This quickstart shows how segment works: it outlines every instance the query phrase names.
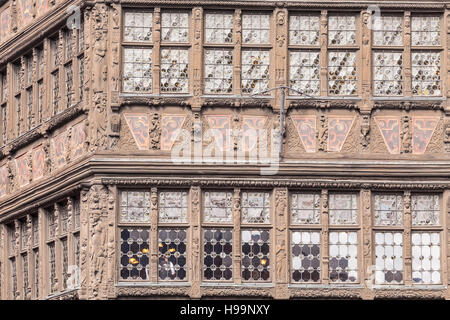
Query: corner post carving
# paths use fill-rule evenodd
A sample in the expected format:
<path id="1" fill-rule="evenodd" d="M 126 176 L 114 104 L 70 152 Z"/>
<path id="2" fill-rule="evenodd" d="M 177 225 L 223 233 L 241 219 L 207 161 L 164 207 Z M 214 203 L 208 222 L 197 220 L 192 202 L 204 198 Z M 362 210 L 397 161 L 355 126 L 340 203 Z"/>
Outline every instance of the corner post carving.
<path id="1" fill-rule="evenodd" d="M 241 271 L 241 230 L 240 226 L 241 222 L 241 201 L 240 188 L 235 188 L 233 194 L 232 203 L 233 225 L 234 223 L 233 238 L 233 249 L 234 253 L 233 266 L 233 277 L 236 284 L 242 284 Z"/>
<path id="2" fill-rule="evenodd" d="M 32 258 L 33 254 L 32 249 L 32 216 L 29 214 L 27 214 L 26 219 L 27 236 L 26 243 L 27 248 L 28 270 L 27 269 L 28 275 L 29 275 L 33 274 L 31 269 L 32 263 Z M 27 288 L 25 288 L 26 292 L 24 292 L 25 301 L 26 300 L 31 300 L 32 284 L 32 280 L 31 282 L 29 278 Z"/>
<path id="3" fill-rule="evenodd" d="M 194 7 L 192 11 L 192 22 L 194 31 L 193 34 L 194 37 L 193 42 L 193 60 L 192 74 L 193 96 L 191 106 L 194 111 L 199 111 L 201 108 L 201 97 L 203 90 L 202 86 L 203 64 L 203 48 L 202 44 L 203 34 L 203 7 Z"/>
<path id="4" fill-rule="evenodd" d="M 151 245 L 150 252 L 151 255 L 150 260 L 150 280 L 152 283 L 156 283 L 158 279 L 158 254 L 159 250 L 158 245 L 158 191 L 156 187 L 151 187 L 150 206 L 150 247 Z"/>
<path id="5" fill-rule="evenodd" d="M 329 282 L 329 223 L 329 219 L 328 190 L 321 190 L 321 220 L 322 228 L 321 239 L 322 247 L 321 245 L 322 260 L 321 264 L 322 276 L 322 284 L 328 284 Z"/>
<path id="6" fill-rule="evenodd" d="M 411 208 L 411 191 L 405 191 L 403 200 L 404 208 L 404 236 L 403 240 L 404 244 L 404 252 L 403 250 L 404 258 L 404 282 L 406 286 L 412 286 L 412 266 L 411 243 L 411 229 L 412 225 Z"/>
<path id="7" fill-rule="evenodd" d="M 201 247 L 201 230 L 200 226 L 201 214 L 201 206 L 200 202 L 201 196 L 201 190 L 199 186 L 192 186 L 190 191 L 191 205 L 191 214 L 190 218 L 191 222 L 191 263 L 191 283 L 190 298 L 201 298 L 201 293 L 200 289 L 201 277 L 200 254 L 201 250 L 200 245 Z"/>
<path id="8" fill-rule="evenodd" d="M 274 15 L 275 19 L 275 37 L 276 43 L 274 51 L 275 59 L 274 67 L 275 75 L 275 87 L 286 85 L 287 79 L 287 56 L 288 52 L 287 48 L 288 28 L 287 18 L 288 16 L 287 9 L 283 8 L 277 8 Z M 281 106 L 280 105 L 280 97 L 281 93 L 278 89 L 275 93 L 274 110 L 279 110 Z"/>
<path id="9" fill-rule="evenodd" d="M 327 10 L 322 10 L 320 18 L 320 51 L 321 49 L 320 56 L 320 95 L 323 96 L 327 96 L 327 86 L 328 88 L 327 79 L 327 70 L 328 64 L 327 53 L 328 31 L 328 14 Z"/>
<path id="10" fill-rule="evenodd" d="M 372 213 L 371 194 L 371 190 L 367 189 L 362 189 L 360 192 L 361 205 L 362 211 L 362 240 L 363 246 L 362 273 L 362 278 L 364 282 L 364 288 L 363 293 L 366 298 L 372 298 L 371 291 L 368 287 L 369 283 L 371 280 L 374 270 L 372 270 L 373 261 L 372 252 Z"/>
<path id="11" fill-rule="evenodd" d="M 81 190 L 80 201 L 80 283 L 79 298 L 84 300 L 88 299 L 88 295 L 87 291 L 88 289 L 89 273 L 88 245 L 89 233 L 89 225 L 88 221 L 89 215 L 89 188 L 84 188 Z"/>
<path id="12" fill-rule="evenodd" d="M 233 93 L 237 95 L 241 94 L 241 58 L 242 36 L 242 9 L 236 9 L 234 13 L 234 17 L 233 21 L 234 25 L 234 32 L 233 36 L 234 40 L 233 63 Z"/>
<path id="13" fill-rule="evenodd" d="M 289 299 L 289 293 L 287 286 L 289 281 L 288 273 L 289 275 L 288 266 L 289 266 L 288 259 L 288 237 L 289 233 L 287 228 L 288 222 L 288 188 L 277 188 L 274 190 L 275 194 L 275 215 L 274 219 L 275 223 L 275 259 L 276 257 L 275 266 L 276 266 L 274 275 L 276 284 L 275 291 L 275 299 Z"/>

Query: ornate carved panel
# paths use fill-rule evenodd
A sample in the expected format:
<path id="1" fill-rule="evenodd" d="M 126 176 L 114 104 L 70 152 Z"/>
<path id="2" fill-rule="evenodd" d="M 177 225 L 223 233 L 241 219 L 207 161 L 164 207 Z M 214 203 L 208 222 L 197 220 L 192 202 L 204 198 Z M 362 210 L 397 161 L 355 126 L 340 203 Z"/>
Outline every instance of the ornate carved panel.
<path id="1" fill-rule="evenodd" d="M 124 114 L 127 123 L 133 137 L 137 146 L 138 146 L 139 150 L 148 150 L 149 146 L 149 123 L 147 114 Z"/>
<path id="2" fill-rule="evenodd" d="M 396 154 L 400 153 L 400 119 L 397 117 L 374 117 L 383 138 L 384 142 L 387 147 L 388 151 L 392 154 Z"/>
<path id="3" fill-rule="evenodd" d="M 52 148 L 53 160 L 52 162 L 55 166 L 55 168 L 59 168 L 65 165 L 66 163 L 66 151 L 67 141 L 68 137 L 66 132 L 63 132 L 51 140 L 52 144 L 51 143 Z"/>
<path id="4" fill-rule="evenodd" d="M 186 118 L 186 115 L 163 115 L 161 118 L 161 150 L 166 150 L 170 151 L 174 143 L 178 137 L 181 129 L 182 129 L 184 122 Z"/>
<path id="5" fill-rule="evenodd" d="M 32 150 L 32 164 L 33 180 L 36 180 L 42 177 L 43 177 L 45 168 L 45 160 L 44 149 L 42 145 L 40 145 Z"/>
<path id="6" fill-rule="evenodd" d="M 328 116 L 328 151 L 337 151 L 337 152 L 341 151 L 343 145 L 352 127 L 355 117 L 348 117 L 332 116 Z"/>
<path id="7" fill-rule="evenodd" d="M 439 121 L 439 117 L 412 117 L 412 150 L 413 154 L 423 154 L 427 149 L 429 143 Z"/>
<path id="8" fill-rule="evenodd" d="M 316 116 L 290 116 L 297 130 L 297 132 L 304 147 L 306 152 L 312 153 L 316 151 Z"/>
<path id="9" fill-rule="evenodd" d="M 76 159 L 81 156 L 85 153 L 85 146 L 87 137 L 86 134 L 86 126 L 84 121 L 79 123 L 72 127 L 71 142 L 71 158 L 72 160 Z"/>

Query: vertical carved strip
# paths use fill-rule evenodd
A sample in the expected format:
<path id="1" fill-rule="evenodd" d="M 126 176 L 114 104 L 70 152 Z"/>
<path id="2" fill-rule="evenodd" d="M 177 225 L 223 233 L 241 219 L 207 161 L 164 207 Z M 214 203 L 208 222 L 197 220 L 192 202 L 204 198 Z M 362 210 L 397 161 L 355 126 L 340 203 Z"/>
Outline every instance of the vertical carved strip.
<path id="1" fill-rule="evenodd" d="M 274 63 L 275 75 L 275 87 L 287 85 L 286 81 L 287 77 L 287 56 L 288 52 L 287 47 L 288 30 L 287 15 L 288 17 L 287 9 L 281 9 L 279 8 L 275 10 L 275 37 L 276 43 L 274 51 L 275 59 Z M 275 94 L 274 107 L 275 111 L 280 109 L 280 97 L 281 93 L 278 89 Z"/>
<path id="2" fill-rule="evenodd" d="M 67 197 L 67 246 L 68 254 L 67 252 L 68 258 L 68 269 L 63 272 L 67 272 L 69 276 L 67 280 L 68 284 L 67 287 L 70 289 L 72 285 L 73 284 L 69 284 L 72 280 L 74 276 L 72 272 L 72 266 L 76 264 L 74 260 L 74 241 L 73 234 L 72 232 L 74 228 L 73 223 L 74 218 L 73 217 L 73 200 L 71 196 Z"/>
<path id="3" fill-rule="evenodd" d="M 327 55 L 328 33 L 328 19 L 326 10 L 322 10 L 320 18 L 320 53 L 320 80 L 321 78 L 320 87 L 320 96 L 327 96 L 327 68 L 328 62 Z"/>
<path id="4" fill-rule="evenodd" d="M 288 237 L 289 233 L 287 228 L 288 222 L 288 188 L 275 188 L 275 208 L 274 212 L 275 230 L 275 237 L 276 241 L 275 248 L 275 272 L 272 271 L 276 283 L 275 298 L 278 299 L 289 299 L 289 293 L 287 286 L 289 281 L 288 272 L 289 267 L 288 256 Z"/>
<path id="5" fill-rule="evenodd" d="M 404 259 L 404 282 L 406 286 L 412 285 L 412 264 L 411 241 L 411 229 L 412 225 L 411 210 L 411 191 L 405 191 L 403 200 L 404 206 L 404 253 L 403 251 Z"/>
<path id="6" fill-rule="evenodd" d="M 118 197 L 117 186 L 108 186 L 107 209 L 107 256 L 108 260 L 107 267 L 107 298 L 115 298 L 116 296 L 114 283 L 116 282 L 114 278 L 116 267 L 116 250 L 115 250 L 117 241 L 116 240 L 116 200 Z"/>
<path id="7" fill-rule="evenodd" d="M 20 223 L 18 219 L 15 219 L 14 222 L 15 245 L 14 256 L 15 256 L 16 268 L 16 283 L 17 283 L 16 287 L 17 291 L 12 293 L 15 300 L 20 300 L 21 298 L 21 293 L 22 285 L 20 285 L 22 282 L 22 273 L 19 271 L 22 270 L 22 262 L 20 258 Z"/>
<path id="8" fill-rule="evenodd" d="M 360 192 L 362 219 L 362 233 L 363 253 L 361 271 L 362 269 L 362 279 L 364 282 L 365 289 L 369 284 L 374 271 L 372 267 L 373 263 L 372 250 L 372 221 L 371 198 L 371 191 L 367 189 L 362 189 Z"/>
<path id="9" fill-rule="evenodd" d="M 42 297 L 47 283 L 44 279 L 44 276 L 46 273 L 44 261 L 46 261 L 47 253 L 45 241 L 45 210 L 42 208 L 38 208 L 38 226 L 39 240 L 38 238 L 39 244 L 39 262 L 38 260 L 39 266 L 38 265 L 39 272 L 38 277 L 39 289 L 39 294 L 38 299 Z"/>
<path id="10" fill-rule="evenodd" d="M 25 301 L 26 300 L 31 300 L 32 284 L 33 275 L 34 271 L 32 267 L 33 254 L 32 253 L 32 216 L 28 213 L 26 217 L 27 229 L 27 241 L 26 245 L 27 251 L 27 258 L 28 262 L 27 264 L 28 268 L 27 273 L 28 271 L 28 285 L 26 289 L 25 287 L 26 292 L 24 292 Z"/>
<path id="11" fill-rule="evenodd" d="M 153 90 L 154 94 L 160 94 L 160 55 L 161 33 L 161 8 L 155 7 L 154 11 L 153 26 L 153 44 L 154 42 L 153 51 Z"/>
<path id="12" fill-rule="evenodd" d="M 88 299 L 87 293 L 89 276 L 88 247 L 89 227 L 88 221 L 89 213 L 89 189 L 85 188 L 81 190 L 80 201 L 80 265 L 80 288 L 79 295 L 80 299 Z"/>
<path id="13" fill-rule="evenodd" d="M 37 107 L 38 109 L 38 88 L 37 83 L 36 81 L 38 76 L 37 73 L 37 52 L 36 48 L 33 48 L 32 53 L 32 92 L 33 90 L 32 97 L 32 103 L 33 103 L 31 115 L 31 128 L 34 128 L 36 124 L 37 116 L 38 112 Z"/>
<path id="14" fill-rule="evenodd" d="M 242 19 L 241 15 L 242 13 L 241 9 L 236 9 L 234 13 L 234 41 L 235 47 L 234 45 L 233 60 L 233 90 L 234 94 L 239 95 L 241 94 L 241 58 L 242 36 Z"/>
<path id="15" fill-rule="evenodd" d="M 328 246 L 329 240 L 329 218 L 328 195 L 328 190 L 321 190 L 321 222 L 322 226 L 321 241 L 322 244 L 321 249 L 322 261 L 321 265 L 322 275 L 322 284 L 329 284 L 329 244 Z"/>
<path id="16" fill-rule="evenodd" d="M 201 248 L 200 249 L 201 243 L 200 241 L 201 237 L 201 230 L 200 226 L 201 212 L 201 207 L 200 203 L 201 195 L 201 190 L 199 186 L 192 186 L 190 192 L 191 202 L 191 217 L 190 215 L 191 223 L 191 251 L 190 249 L 191 255 L 190 259 L 191 271 L 191 287 L 190 298 L 200 298 L 201 296 L 200 288 L 201 278 L 200 256 Z"/>
<path id="17" fill-rule="evenodd" d="M 447 221 L 447 225 L 443 231 L 443 241 L 442 241 L 444 249 L 443 252 L 444 260 L 443 258 L 444 265 L 442 277 L 443 281 L 443 285 L 447 286 L 450 281 L 450 224 L 448 223 L 450 216 L 450 190 L 445 190 L 443 194 L 443 217 L 442 221 Z M 450 291 L 447 291 L 447 299 L 450 299 Z"/>
<path id="18" fill-rule="evenodd" d="M 411 119 L 409 114 L 409 110 L 405 111 L 403 117 L 402 115 L 401 124 L 401 130 L 400 134 L 401 142 L 401 153 L 411 153 L 412 149 L 412 144 L 411 123 Z"/>
<path id="19" fill-rule="evenodd" d="M 328 133 L 328 120 L 325 111 L 322 111 L 322 114 L 320 115 L 318 129 L 317 133 L 318 149 L 320 151 L 325 152 L 327 151 Z"/>
<path id="20" fill-rule="evenodd" d="M 233 250 L 234 254 L 233 267 L 233 273 L 234 283 L 238 284 L 242 284 L 241 273 L 241 229 L 240 225 L 241 221 L 241 205 L 240 188 L 235 188 L 234 190 L 232 202 L 233 220 L 234 227 L 233 234 Z"/>
<path id="21" fill-rule="evenodd" d="M 361 31 L 361 64 L 360 73 L 362 78 L 361 81 L 361 86 L 360 93 L 362 97 L 361 105 L 361 109 L 367 112 L 371 110 L 372 105 L 370 97 L 371 79 L 371 56 L 372 52 L 371 47 L 371 30 L 369 24 L 371 21 L 371 14 L 367 11 L 363 11 L 361 15 L 362 26 Z"/>
<path id="22" fill-rule="evenodd" d="M 59 67 L 59 72 L 58 70 L 59 78 L 59 83 L 58 104 L 57 102 L 58 109 L 54 114 L 66 109 L 67 107 L 67 103 L 66 99 L 62 98 L 64 97 L 65 85 L 64 81 L 65 75 L 64 65 L 63 63 L 65 59 L 64 50 L 64 31 L 61 29 L 59 32 L 58 55 L 58 59 L 57 63 Z"/>
<path id="23" fill-rule="evenodd" d="M 7 238 L 6 227 L 4 224 L 0 224 L 0 257 L 1 261 L 0 266 L 0 300 L 2 300 L 7 297 L 7 281 L 8 279 L 6 271 L 7 257 Z"/>
<path id="24" fill-rule="evenodd" d="M 200 7 L 194 7 L 193 10 L 193 28 L 194 32 L 193 49 L 193 60 L 192 75 L 193 95 L 194 95 L 192 104 L 191 106 L 194 111 L 199 111 L 201 107 L 201 102 L 200 97 L 203 91 L 202 81 L 203 69 L 203 48 L 202 44 L 203 34 L 203 9 Z"/>
<path id="25" fill-rule="evenodd" d="M 403 83 L 404 87 L 404 96 L 412 96 L 411 79 L 412 74 L 411 63 L 411 11 L 404 11 L 404 37 L 403 39 L 404 43 L 404 55 L 403 59 L 404 63 L 404 79 Z"/>
<path id="26" fill-rule="evenodd" d="M 52 292 L 57 292 L 63 290 L 63 279 L 62 275 L 63 273 L 62 269 L 62 265 L 57 262 L 62 261 L 62 247 L 61 243 L 59 239 L 60 233 L 60 213 L 59 206 L 56 202 L 54 205 L 54 212 L 55 234 L 55 270 L 56 268 L 55 277 L 55 288 Z"/>
<path id="27" fill-rule="evenodd" d="M 151 193 L 150 224 L 151 222 L 150 231 L 150 252 L 151 256 L 150 261 L 150 280 L 152 283 L 156 283 L 158 279 L 158 250 L 159 252 L 158 243 L 158 191 L 156 187 L 152 187 L 151 189 Z"/>

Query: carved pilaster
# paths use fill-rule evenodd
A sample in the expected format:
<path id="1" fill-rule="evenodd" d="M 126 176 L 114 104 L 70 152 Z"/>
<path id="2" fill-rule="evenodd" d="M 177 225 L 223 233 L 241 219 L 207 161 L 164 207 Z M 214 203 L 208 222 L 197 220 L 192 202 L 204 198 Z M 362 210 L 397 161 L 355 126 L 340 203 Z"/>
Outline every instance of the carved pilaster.
<path id="1" fill-rule="evenodd" d="M 111 299 L 116 297 L 116 293 L 114 284 L 116 279 L 114 278 L 116 267 L 116 218 L 116 212 L 115 208 L 116 204 L 116 200 L 118 196 L 117 187 L 115 186 L 108 186 L 107 207 L 107 272 L 107 297 Z"/>
<path id="2" fill-rule="evenodd" d="M 408 111 L 408 113 L 402 116 L 401 121 L 401 130 L 400 134 L 401 142 L 401 153 L 411 153 L 412 151 L 412 144 L 411 123 L 411 119 Z"/>
<path id="3" fill-rule="evenodd" d="M 322 279 L 322 283 L 327 284 L 329 283 L 329 223 L 329 217 L 328 194 L 328 190 L 321 190 L 321 222 L 322 226 L 321 239 L 322 246 L 321 247 L 322 263 L 321 261 Z"/>
<path id="4" fill-rule="evenodd" d="M 109 87 L 110 102 L 111 108 L 108 108 L 109 115 L 108 117 L 109 123 L 108 132 L 109 140 L 108 144 L 110 151 L 116 148 L 118 141 L 120 137 L 119 133 L 120 127 L 119 120 L 120 122 L 120 115 L 118 114 L 119 106 L 120 80 L 120 26 L 121 15 L 120 12 L 120 6 L 116 4 L 111 4 L 111 9 L 110 30 L 109 28 L 111 47 L 109 81 L 108 89 Z"/>
<path id="5" fill-rule="evenodd" d="M 412 225 L 411 208 L 411 191 L 405 191 L 403 200 L 404 208 L 404 240 L 403 238 L 404 248 L 403 252 L 404 258 L 404 282 L 406 286 L 412 285 L 412 263 L 411 240 L 411 229 Z"/>
<path id="6" fill-rule="evenodd" d="M 283 8 L 277 8 L 274 15 L 275 19 L 275 36 L 276 44 L 274 48 L 275 62 L 274 61 L 275 77 L 275 87 L 283 85 L 287 85 L 286 81 L 287 77 L 287 53 L 288 25 L 287 21 L 288 17 L 287 9 Z M 274 108 L 275 110 L 279 110 L 280 106 L 280 97 L 281 93 L 278 89 L 275 93 Z"/>
<path id="7" fill-rule="evenodd" d="M 241 92 L 241 58 L 242 36 L 242 16 L 241 18 L 242 10 L 237 8 L 234 13 L 234 21 L 233 19 L 234 27 L 234 32 L 233 37 L 234 41 L 233 64 L 233 93 L 239 95 Z"/>
<path id="8" fill-rule="evenodd" d="M 233 265 L 233 273 L 234 283 L 239 284 L 242 282 L 241 275 L 241 230 L 240 226 L 241 220 L 241 204 L 240 189 L 236 187 L 234 190 L 232 202 L 233 222 L 234 226 L 233 233 L 233 250 L 234 254 Z"/>
<path id="9" fill-rule="evenodd" d="M 201 191 L 200 187 L 196 186 L 192 186 L 190 192 L 191 202 L 191 217 L 190 215 L 191 223 L 191 276 L 191 283 L 190 298 L 200 298 L 201 296 L 200 286 L 201 280 L 201 271 L 202 269 L 200 265 L 201 239 L 201 230 L 200 226 L 201 212 L 201 206 L 200 202 L 201 196 Z"/>
<path id="10" fill-rule="evenodd" d="M 7 280 L 8 280 L 6 272 L 7 252 L 6 254 L 7 249 L 6 234 L 6 227 L 4 224 L 0 224 L 0 300 L 6 299 L 7 295 Z"/>
<path id="11" fill-rule="evenodd" d="M 23 293 L 24 295 L 25 300 L 31 300 L 32 296 L 32 279 L 31 275 L 33 274 L 32 269 L 32 257 L 33 259 L 32 250 L 32 216 L 29 214 L 27 214 L 26 219 L 27 241 L 26 245 L 27 251 L 27 255 L 26 259 L 28 259 L 27 263 L 28 267 L 28 284 L 26 288 L 24 288 L 25 292 Z"/>
<path id="12" fill-rule="evenodd" d="M 372 247 L 373 247 L 372 238 L 372 221 L 371 198 L 371 191 L 367 189 L 360 190 L 360 192 L 362 219 L 362 238 L 363 248 L 362 271 L 362 277 L 364 281 L 364 287 L 367 289 L 372 283 L 372 277 L 375 271 L 372 266 L 373 266 Z M 370 299 L 370 290 L 364 290 L 365 297 Z"/>
<path id="13" fill-rule="evenodd" d="M 88 249 L 89 227 L 88 219 L 89 217 L 89 189 L 85 188 L 81 190 L 80 201 L 80 266 L 80 288 L 79 295 L 80 299 L 87 299 L 88 297 L 87 292 L 88 288 L 89 274 L 89 261 L 88 256 L 89 254 Z"/>
<path id="14" fill-rule="evenodd" d="M 403 58 L 404 64 L 404 77 L 405 81 L 403 81 L 404 89 L 404 96 L 411 96 L 412 94 L 411 81 L 410 81 L 412 73 L 411 60 L 411 11 L 405 11 L 404 16 L 404 39 L 403 37 L 404 45 L 404 54 Z"/>
<path id="15" fill-rule="evenodd" d="M 194 111 L 199 111 L 201 108 L 201 102 L 200 97 L 203 91 L 202 85 L 203 65 L 203 48 L 202 44 L 203 34 L 203 9 L 200 7 L 193 8 L 192 17 L 193 32 L 194 36 L 193 43 L 193 59 L 192 76 L 193 94 L 194 96 L 192 100 L 191 106 Z"/>
<path id="16" fill-rule="evenodd" d="M 289 281 L 288 260 L 288 231 L 287 227 L 288 223 L 288 188 L 277 188 L 274 190 L 275 196 L 275 209 L 274 211 L 275 215 L 274 219 L 275 223 L 275 271 L 272 276 L 275 277 L 276 288 L 275 293 L 275 298 L 280 299 L 289 299 L 289 292 L 287 289 L 287 285 Z"/>
<path id="17" fill-rule="evenodd" d="M 158 191 L 156 187 L 151 188 L 150 217 L 150 247 L 151 245 L 150 252 L 151 256 L 150 257 L 150 280 L 152 283 L 156 283 L 158 279 L 158 254 L 159 250 L 158 245 Z"/>
<path id="18" fill-rule="evenodd" d="M 153 91 L 156 95 L 160 93 L 160 57 L 161 35 L 161 8 L 156 6 L 154 10 L 153 27 L 153 36 L 152 34 L 154 44 L 153 49 L 153 61 L 154 61 L 152 70 L 153 84 Z"/>
<path id="19" fill-rule="evenodd" d="M 328 88 L 327 79 L 327 71 L 328 61 L 327 56 L 328 34 L 328 18 L 326 10 L 322 10 L 320 18 L 320 50 L 321 48 L 320 57 L 320 96 L 327 96 L 327 86 Z"/>
<path id="20" fill-rule="evenodd" d="M 153 113 L 150 117 L 149 133 L 150 145 L 150 149 L 153 150 L 159 150 L 160 148 L 161 128 L 161 117 L 159 113 Z"/>
<path id="21" fill-rule="evenodd" d="M 362 98 L 361 105 L 361 109 L 367 112 L 371 112 L 372 104 L 370 97 L 371 87 L 371 45 L 371 24 L 372 22 L 371 17 L 371 13 L 367 11 L 362 11 L 361 16 L 362 25 L 361 34 L 361 59 L 362 63 L 361 68 L 361 94 Z"/>
<path id="22" fill-rule="evenodd" d="M 15 243 L 14 252 L 16 267 L 16 292 L 12 293 L 16 300 L 20 299 L 21 295 L 21 288 L 22 278 L 23 274 L 20 272 L 21 268 L 21 262 L 22 262 L 20 258 L 20 222 L 17 218 L 14 221 L 14 233 Z"/>
<path id="23" fill-rule="evenodd" d="M 48 284 L 44 280 L 45 269 L 44 268 L 44 261 L 48 261 L 47 257 L 47 253 L 45 241 L 45 234 L 46 236 L 45 228 L 45 210 L 42 208 L 38 208 L 38 218 L 39 248 L 40 248 L 39 253 L 39 259 L 38 264 L 39 274 L 37 275 L 38 279 L 38 289 L 37 291 L 38 295 L 37 297 L 38 299 L 44 296 L 45 290 Z"/>
<path id="24" fill-rule="evenodd" d="M 323 112 L 320 116 L 319 121 L 317 135 L 318 147 L 318 151 L 326 152 L 327 151 L 328 131 L 328 122 L 327 115 Z"/>

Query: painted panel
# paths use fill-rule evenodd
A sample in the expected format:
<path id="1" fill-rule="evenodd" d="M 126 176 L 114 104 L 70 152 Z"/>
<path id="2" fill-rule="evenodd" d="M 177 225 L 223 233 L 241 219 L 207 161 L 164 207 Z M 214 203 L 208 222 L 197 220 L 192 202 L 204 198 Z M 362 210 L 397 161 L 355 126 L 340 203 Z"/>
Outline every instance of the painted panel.
<path id="1" fill-rule="evenodd" d="M 170 151 L 179 134 L 185 120 L 186 116 L 184 115 L 163 115 L 161 121 L 161 150 Z"/>
<path id="2" fill-rule="evenodd" d="M 82 122 L 72 127 L 71 146 L 72 156 L 70 158 L 75 159 L 83 155 L 84 151 L 84 146 L 86 139 L 85 124 L 86 123 Z"/>
<path id="3" fill-rule="evenodd" d="M 425 153 L 426 149 L 437 126 L 439 119 L 438 117 L 412 117 L 412 150 L 414 154 L 421 154 Z"/>
<path id="4" fill-rule="evenodd" d="M 138 146 L 139 150 L 149 150 L 149 122 L 147 114 L 124 114 L 124 116 L 135 141 L 137 146 Z"/>
<path id="5" fill-rule="evenodd" d="M 375 117 L 375 120 L 379 128 L 382 135 L 384 141 L 388 149 L 391 154 L 398 154 L 400 151 L 400 136 L 399 127 L 400 119 L 397 117 Z"/>
<path id="6" fill-rule="evenodd" d="M 17 173 L 17 177 L 18 181 L 20 187 L 27 185 L 29 183 L 30 173 L 28 167 L 28 153 L 16 158 Z"/>
<path id="7" fill-rule="evenodd" d="M 296 128 L 301 141 L 306 151 L 310 153 L 316 151 L 316 116 L 290 116 Z"/>
<path id="8" fill-rule="evenodd" d="M 39 179 L 39 178 L 43 177 L 44 173 L 44 151 L 42 146 L 39 146 L 32 151 L 33 153 L 32 158 L 32 162 L 33 180 Z"/>
<path id="9" fill-rule="evenodd" d="M 7 192 L 8 180 L 8 171 L 6 167 L 6 165 L 5 165 L 0 168 L 0 197 L 1 197 L 5 196 Z"/>
<path id="10" fill-rule="evenodd" d="M 349 133 L 355 118 L 356 117 L 350 117 L 330 116 L 328 120 L 328 151 L 335 151 L 340 152 L 345 141 Z"/>
<path id="11" fill-rule="evenodd" d="M 53 139 L 52 142 L 54 158 L 54 163 L 56 168 L 58 168 L 66 164 L 66 150 L 67 136 L 66 132 L 64 132 Z"/>
<path id="12" fill-rule="evenodd" d="M 22 22 L 21 26 L 25 26 L 29 24 L 33 19 L 33 5 L 32 1 L 28 0 L 21 0 L 17 2 L 19 3 L 18 13 L 20 11 Z"/>
<path id="13" fill-rule="evenodd" d="M 215 140 L 216 145 L 220 148 L 221 151 L 226 151 L 230 149 L 231 145 L 231 116 L 225 115 L 209 115 L 205 117 L 211 130 L 211 132 Z"/>
<path id="14" fill-rule="evenodd" d="M 243 135 L 242 139 L 243 143 L 243 149 L 246 151 L 252 150 L 256 148 L 258 143 L 258 138 L 260 134 L 264 134 L 264 132 L 258 131 L 264 129 L 267 119 L 267 116 L 243 116 L 242 121 Z"/>

